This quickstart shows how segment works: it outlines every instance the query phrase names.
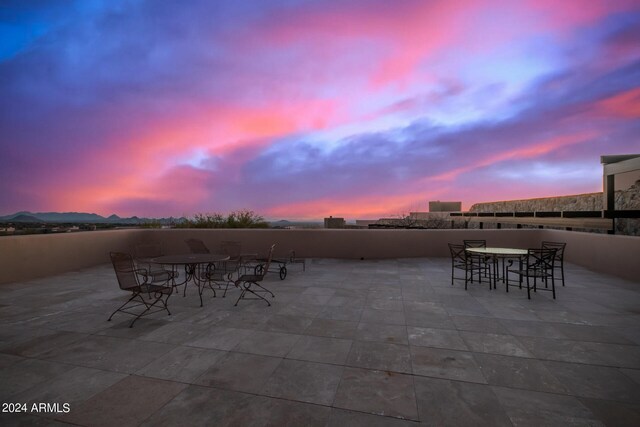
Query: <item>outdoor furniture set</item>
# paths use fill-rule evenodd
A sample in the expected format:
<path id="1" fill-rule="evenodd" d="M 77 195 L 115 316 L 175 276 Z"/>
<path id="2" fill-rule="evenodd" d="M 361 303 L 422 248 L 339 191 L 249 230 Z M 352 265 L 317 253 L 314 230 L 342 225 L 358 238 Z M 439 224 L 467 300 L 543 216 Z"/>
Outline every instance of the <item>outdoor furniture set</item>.
<path id="1" fill-rule="evenodd" d="M 273 293 L 261 284 L 269 270 L 272 262 L 279 263 L 278 275 L 283 281 L 287 274 L 286 265 L 288 261 L 302 263 L 304 272 L 305 267 L 304 260 L 298 260 L 292 250 L 288 260 L 273 260 L 273 254 L 276 244 L 271 245 L 265 257 L 260 257 L 256 254 L 241 254 L 240 242 L 221 242 L 221 253 L 212 253 L 202 241 L 197 239 L 190 239 L 185 241 L 191 252 L 183 254 L 164 255 L 159 244 L 146 244 L 135 246 L 135 258 L 130 254 L 119 252 L 112 252 L 110 256 L 121 289 L 133 293 L 129 300 L 112 313 L 108 321 L 119 311 L 135 316 L 129 326 L 131 327 L 141 317 L 164 310 L 170 315 L 167 303 L 169 296 L 181 286 L 185 297 L 187 285 L 191 283 L 197 287 L 201 306 L 203 306 L 202 294 L 208 287 L 216 298 L 216 288 L 223 292 L 222 298 L 226 297 L 228 289 L 232 285 L 240 290 L 235 306 L 243 299 L 260 299 L 271 305 L 264 294 L 275 297 Z M 131 311 L 134 307 L 144 306 L 143 312 Z"/>
<path id="2" fill-rule="evenodd" d="M 553 298 L 556 299 L 555 281 L 560 281 L 565 287 L 564 264 L 564 254 L 567 243 L 543 241 L 540 248 L 519 249 L 515 248 L 487 247 L 486 240 L 464 240 L 462 244 L 449 244 L 450 254 L 452 263 L 451 282 L 452 286 L 455 280 L 464 280 L 465 290 L 469 289 L 467 284 L 475 282 L 482 283 L 483 278 L 489 283 L 489 289 L 496 289 L 498 280 L 505 284 L 506 291 L 515 286 L 521 289 L 524 283 L 527 289 L 527 298 L 531 299 L 531 291 L 544 290 L 552 292 Z M 510 279 L 513 275 L 518 276 L 516 284 L 510 283 Z M 464 272 L 464 277 L 456 277 L 456 272 Z M 544 288 L 538 287 L 538 281 L 544 284 Z"/>

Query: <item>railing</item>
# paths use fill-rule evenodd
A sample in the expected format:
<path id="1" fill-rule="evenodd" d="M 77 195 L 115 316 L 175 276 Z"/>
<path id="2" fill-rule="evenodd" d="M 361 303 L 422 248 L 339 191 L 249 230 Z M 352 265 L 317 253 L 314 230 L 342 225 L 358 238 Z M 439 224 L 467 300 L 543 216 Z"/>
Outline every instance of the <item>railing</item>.
<path id="1" fill-rule="evenodd" d="M 598 210 L 596 211 L 524 211 L 502 212 L 453 212 L 448 215 L 455 217 L 540 217 L 580 218 L 607 218 L 611 219 L 624 218 L 640 218 L 640 210 Z"/>
<path id="2" fill-rule="evenodd" d="M 485 222 L 497 224 L 498 229 L 503 224 L 515 224 L 518 229 L 525 225 L 543 227 L 547 226 L 564 228 L 569 231 L 575 228 L 604 230 L 611 234 L 615 234 L 615 220 L 625 218 L 640 218 L 640 210 L 603 210 L 601 211 L 524 211 L 502 212 L 460 212 L 450 213 L 450 218 L 462 218 L 466 221 L 478 223 L 482 229 Z"/>

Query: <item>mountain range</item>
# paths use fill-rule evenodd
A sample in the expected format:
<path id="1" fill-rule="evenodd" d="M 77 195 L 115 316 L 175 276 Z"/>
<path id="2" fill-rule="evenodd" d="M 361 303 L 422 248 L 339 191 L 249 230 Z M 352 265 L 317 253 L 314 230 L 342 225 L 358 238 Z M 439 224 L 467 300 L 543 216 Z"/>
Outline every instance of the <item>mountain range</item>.
<path id="1" fill-rule="evenodd" d="M 106 217 L 93 213 L 69 212 L 44 212 L 34 213 L 26 211 L 22 211 L 11 215 L 0 216 L 0 221 L 4 222 L 61 223 L 101 223 L 134 224 L 141 224 L 153 222 L 159 222 L 162 224 L 181 222 L 185 220 L 184 218 L 140 218 L 136 216 L 125 218 L 120 217 L 114 214 Z"/>
<path id="2" fill-rule="evenodd" d="M 0 216 L 0 222 L 23 223 L 79 223 L 110 224 L 128 224 L 135 225 L 146 224 L 154 222 L 165 225 L 181 223 L 187 220 L 183 217 L 177 218 L 172 217 L 166 218 L 141 218 L 136 216 L 124 218 L 114 214 L 106 217 L 93 213 L 71 212 L 42 212 L 34 213 L 27 211 L 22 211 L 10 215 Z M 286 220 L 272 221 L 267 220 L 271 227 L 279 228 L 296 227 L 304 227 L 317 228 L 322 226 L 322 222 L 314 221 L 290 221 Z"/>

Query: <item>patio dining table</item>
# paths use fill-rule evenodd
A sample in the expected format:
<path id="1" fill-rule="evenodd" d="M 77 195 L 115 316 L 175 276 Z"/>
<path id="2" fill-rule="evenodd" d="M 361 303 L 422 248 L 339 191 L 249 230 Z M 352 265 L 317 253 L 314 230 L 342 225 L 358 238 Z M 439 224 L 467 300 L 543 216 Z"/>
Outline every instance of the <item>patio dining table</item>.
<path id="1" fill-rule="evenodd" d="M 467 248 L 466 252 L 475 256 L 483 256 L 488 259 L 490 258 L 492 263 L 493 272 L 490 272 L 490 279 L 493 283 L 493 288 L 496 289 L 496 284 L 499 279 L 500 281 L 500 261 L 502 261 L 502 280 L 504 280 L 506 275 L 506 269 L 505 260 L 511 266 L 515 260 L 522 264 L 522 258 L 527 255 L 528 251 L 525 249 L 498 247 L 481 247 L 477 248 Z"/>
<path id="2" fill-rule="evenodd" d="M 181 254 L 165 255 L 149 259 L 152 263 L 170 266 L 173 272 L 176 273 L 179 267 L 184 267 L 185 275 L 184 281 L 180 283 L 176 283 L 177 274 L 173 273 L 172 285 L 175 289 L 180 286 L 184 286 L 183 292 L 183 296 L 186 296 L 186 288 L 188 283 L 192 281 L 198 287 L 201 305 L 202 307 L 202 293 L 204 288 L 208 283 L 206 275 L 206 268 L 212 263 L 229 260 L 229 255 L 223 254 L 199 254 L 190 253 L 186 254 Z"/>

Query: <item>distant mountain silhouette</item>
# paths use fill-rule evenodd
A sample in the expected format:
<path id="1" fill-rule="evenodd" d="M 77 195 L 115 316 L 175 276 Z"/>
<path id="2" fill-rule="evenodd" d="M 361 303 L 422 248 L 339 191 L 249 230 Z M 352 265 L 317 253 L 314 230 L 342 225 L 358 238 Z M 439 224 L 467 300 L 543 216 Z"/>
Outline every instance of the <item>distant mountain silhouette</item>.
<path id="1" fill-rule="evenodd" d="M 269 226 L 276 228 L 297 227 L 312 228 L 316 228 L 321 227 L 324 223 L 317 221 L 297 221 L 281 220 L 276 221 L 269 221 Z"/>
<path id="2" fill-rule="evenodd" d="M 26 211 L 22 211 L 11 215 L 4 216 L 0 216 L 0 221 L 9 222 L 36 222 L 59 223 L 106 223 L 129 224 L 142 224 L 152 222 L 160 222 L 161 224 L 178 223 L 184 221 L 184 218 L 140 218 L 136 216 L 128 218 L 122 218 L 114 214 L 106 218 L 94 213 L 68 212 L 61 213 L 55 212 L 47 212 L 33 213 Z"/>
<path id="3" fill-rule="evenodd" d="M 17 214 L 10 220 L 14 222 L 37 223 L 44 223 L 45 221 L 39 219 L 33 216 L 22 213 L 18 214 Z"/>

